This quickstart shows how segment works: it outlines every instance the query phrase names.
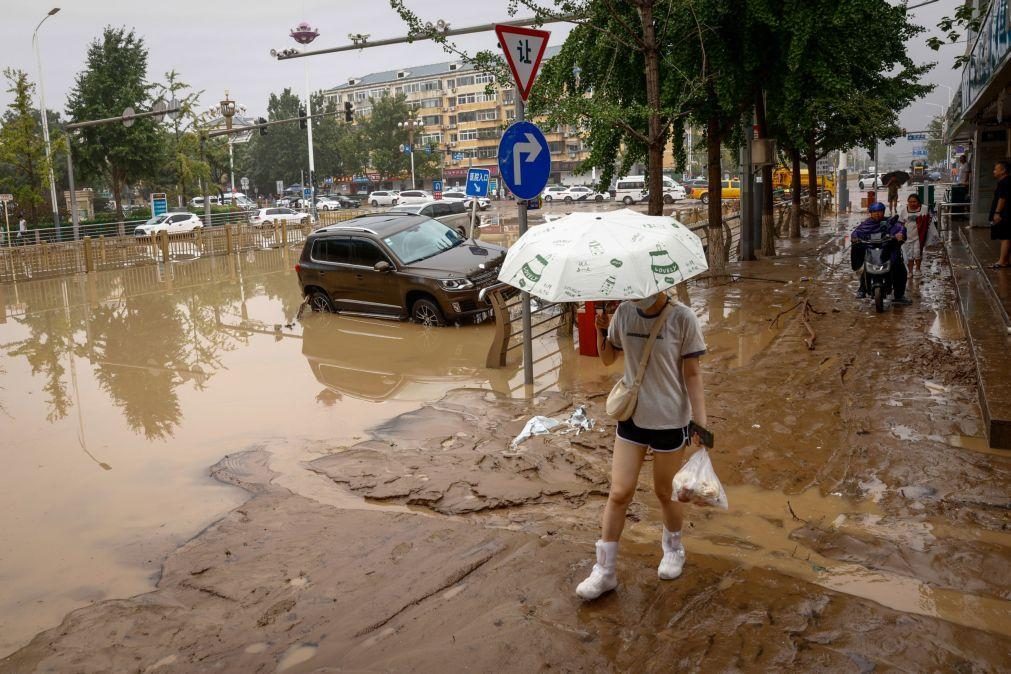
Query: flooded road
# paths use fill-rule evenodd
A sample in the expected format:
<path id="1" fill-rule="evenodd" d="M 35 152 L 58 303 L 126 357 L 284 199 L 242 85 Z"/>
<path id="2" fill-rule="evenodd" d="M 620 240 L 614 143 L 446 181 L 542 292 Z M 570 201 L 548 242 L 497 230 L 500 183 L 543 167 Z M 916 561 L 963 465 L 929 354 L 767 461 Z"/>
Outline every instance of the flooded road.
<path id="1" fill-rule="evenodd" d="M 932 253 L 910 291 L 915 305 L 881 314 L 854 299 L 844 238 L 829 224 L 798 242 L 780 242 L 781 257 L 747 265 L 747 277 L 692 286 L 692 307 L 705 325 L 707 408 L 718 443 L 711 456 L 732 504 L 728 512 L 690 508 L 686 520 L 687 567 L 675 583 L 657 582 L 659 517 L 646 462 L 622 541 L 617 592 L 585 605 L 572 592 L 587 572 L 607 488 L 614 423 L 603 414 L 603 400 L 616 372 L 574 355 L 570 341 L 539 343 L 536 400 L 524 400 L 517 363 L 493 372 L 481 367 L 491 336 L 487 325 L 424 331 L 416 326 L 319 315 L 292 324 L 299 298 L 288 259 L 280 252 L 176 266 L 174 279 L 60 282 L 31 301 L 7 291 L 1 400 L 9 420 L 28 419 L 7 459 L 18 475 L 0 477 L 4 506 L 19 508 L 15 539 L 32 552 L 0 557 L 2 634 L 14 648 L 86 602 L 158 588 L 143 597 L 100 603 L 75 613 L 0 664 L 0 671 L 133 669 L 309 672 L 324 667 L 394 671 L 503 668 L 507 670 L 820 670 L 1005 671 L 1011 667 L 1011 545 L 1008 492 L 1011 457 L 985 447 L 974 376 L 943 253 Z M 598 426 L 588 433 L 534 437 L 515 448 L 509 443 L 532 413 L 563 418 L 583 403 Z M 807 319 L 818 337 L 809 349 Z M 804 300 L 818 313 L 801 314 Z"/>
<path id="2" fill-rule="evenodd" d="M 165 556 L 247 496 L 208 477 L 208 468 L 225 454 L 255 446 L 270 446 L 280 485 L 322 497 L 315 475 L 300 465 L 319 448 L 361 441 L 367 428 L 440 397 L 458 386 L 488 387 L 508 395 L 523 393 L 518 369 L 488 370 L 483 367 L 493 328 L 487 325 L 431 330 L 404 323 L 308 314 L 302 322 L 293 321 L 301 300 L 291 252 L 273 250 L 173 265 L 166 271 L 157 266 L 0 286 L 0 419 L 4 470 L 0 472 L 0 521 L 6 544 L 0 550 L 0 655 L 7 654 L 75 608 L 103 599 L 151 591 Z M 538 388 L 554 386 L 559 374 L 550 356 L 539 367 Z"/>

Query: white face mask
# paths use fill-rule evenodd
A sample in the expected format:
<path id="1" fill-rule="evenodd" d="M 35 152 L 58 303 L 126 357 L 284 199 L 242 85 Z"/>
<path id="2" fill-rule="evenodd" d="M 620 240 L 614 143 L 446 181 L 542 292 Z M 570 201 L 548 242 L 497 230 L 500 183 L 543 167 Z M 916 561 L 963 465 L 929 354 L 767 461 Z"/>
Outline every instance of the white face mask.
<path id="1" fill-rule="evenodd" d="M 644 311 L 648 310 L 650 308 L 655 304 L 656 300 L 656 296 L 652 296 L 644 299 L 635 300 L 635 305 L 640 309 Z"/>

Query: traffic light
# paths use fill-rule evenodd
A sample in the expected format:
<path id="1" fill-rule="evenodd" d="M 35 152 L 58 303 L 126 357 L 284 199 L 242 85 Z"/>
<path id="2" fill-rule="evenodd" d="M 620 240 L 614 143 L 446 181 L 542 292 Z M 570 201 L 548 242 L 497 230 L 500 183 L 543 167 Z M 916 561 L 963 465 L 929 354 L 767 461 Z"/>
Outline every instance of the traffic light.
<path id="1" fill-rule="evenodd" d="M 316 183 L 315 175 L 315 171 L 313 170 L 311 171 L 310 172 L 310 176 L 309 185 L 315 187 Z"/>
<path id="2" fill-rule="evenodd" d="M 258 124 L 259 135 L 264 136 L 268 134 L 267 121 L 264 117 L 259 117 L 256 121 L 257 126 Z"/>
<path id="3" fill-rule="evenodd" d="M 301 129 L 307 129 L 307 113 L 305 107 L 299 107 L 299 125 Z"/>
<path id="4" fill-rule="evenodd" d="M 353 122 L 354 112 L 354 105 L 351 101 L 347 101 L 344 105 L 345 122 L 349 123 Z"/>

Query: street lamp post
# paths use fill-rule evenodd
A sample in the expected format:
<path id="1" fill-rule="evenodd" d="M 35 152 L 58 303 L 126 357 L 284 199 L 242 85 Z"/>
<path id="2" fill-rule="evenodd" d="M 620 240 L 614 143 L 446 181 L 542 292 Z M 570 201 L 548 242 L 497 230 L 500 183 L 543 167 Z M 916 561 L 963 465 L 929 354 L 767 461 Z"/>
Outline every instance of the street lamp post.
<path id="1" fill-rule="evenodd" d="M 229 99 L 228 92 L 226 89 L 224 99 L 219 103 L 221 115 L 225 118 L 226 128 L 229 132 L 232 128 L 232 122 L 236 109 L 235 102 Z M 230 184 L 232 196 L 232 205 L 235 205 L 235 189 L 233 159 L 233 149 L 232 136 L 228 135 L 228 140 L 229 160 Z"/>
<path id="2" fill-rule="evenodd" d="M 313 130 L 310 86 L 309 79 L 308 61 L 305 61 L 305 88 L 307 123 L 307 130 L 310 194 L 310 213 L 313 220 L 317 218 L 315 192 L 315 170 L 314 163 Z M 300 22 L 290 33 L 291 37 L 301 45 L 310 45 L 319 35 L 318 29 L 313 28 L 306 22 Z"/>
<path id="3" fill-rule="evenodd" d="M 59 220 L 57 196 L 54 173 L 52 163 L 52 154 L 45 101 L 42 65 L 38 39 L 38 30 L 47 19 L 59 12 L 61 8 L 57 7 L 50 10 L 46 16 L 39 22 L 33 33 L 33 43 L 36 56 L 39 80 L 40 106 L 40 114 L 42 123 L 48 168 L 54 226 L 57 230 L 57 239 L 59 239 Z M 71 195 L 72 200 L 75 195 Z"/>
<path id="4" fill-rule="evenodd" d="M 423 120 L 418 120 L 416 110 L 409 111 L 408 119 L 398 123 L 398 127 L 407 130 L 411 168 L 412 190 L 417 188 L 415 176 L 414 149 L 414 134 L 416 130 L 424 126 Z"/>

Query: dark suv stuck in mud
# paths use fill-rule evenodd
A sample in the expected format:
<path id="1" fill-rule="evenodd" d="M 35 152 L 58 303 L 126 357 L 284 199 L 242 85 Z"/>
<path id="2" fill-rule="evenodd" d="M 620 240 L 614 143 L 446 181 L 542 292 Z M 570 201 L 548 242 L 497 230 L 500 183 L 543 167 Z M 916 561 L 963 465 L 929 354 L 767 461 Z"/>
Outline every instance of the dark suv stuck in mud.
<path id="1" fill-rule="evenodd" d="M 313 310 L 400 319 L 409 318 L 426 325 L 441 325 L 490 312 L 491 305 L 478 299 L 480 290 L 497 282 L 497 275 L 505 256 L 505 248 L 465 239 L 455 230 L 434 219 L 410 214 L 383 213 L 362 216 L 314 231 L 306 240 L 296 270 L 305 297 Z"/>

